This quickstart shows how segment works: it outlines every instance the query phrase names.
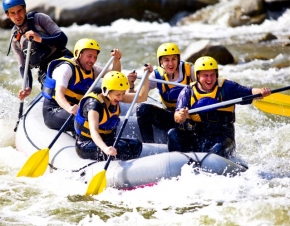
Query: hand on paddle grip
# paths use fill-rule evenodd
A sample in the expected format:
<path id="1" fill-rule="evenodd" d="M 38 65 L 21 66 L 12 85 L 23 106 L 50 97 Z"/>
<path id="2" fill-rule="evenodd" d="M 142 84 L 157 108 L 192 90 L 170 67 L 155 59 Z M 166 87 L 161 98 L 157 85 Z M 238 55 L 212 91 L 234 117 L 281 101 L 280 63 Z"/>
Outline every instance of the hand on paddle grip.
<path id="1" fill-rule="evenodd" d="M 116 156 L 117 154 L 117 150 L 112 146 L 107 146 L 109 147 L 104 148 L 103 152 L 108 155 L 112 156 Z"/>
<path id="2" fill-rule="evenodd" d="M 175 122 L 182 124 L 183 123 L 189 118 L 188 109 L 187 107 L 183 108 L 182 108 L 176 111 L 175 110 L 174 117 Z"/>
<path id="3" fill-rule="evenodd" d="M 130 90 L 134 90 L 135 85 L 134 84 L 137 78 L 137 74 L 135 70 L 134 70 L 128 74 L 127 77 L 129 81 L 130 86 Z"/>
<path id="4" fill-rule="evenodd" d="M 263 87 L 265 88 L 253 88 L 252 93 L 255 94 L 261 94 L 261 96 L 254 99 L 260 100 L 258 99 L 263 99 L 265 97 L 270 95 L 271 93 L 271 89 L 267 87 Z"/>
<path id="5" fill-rule="evenodd" d="M 150 74 L 151 73 L 153 72 L 153 68 L 151 64 L 149 63 L 148 63 L 144 64 L 145 69 L 144 67 L 144 73 L 147 69 L 148 70 Z"/>
<path id="6" fill-rule="evenodd" d="M 23 90 L 19 90 L 18 97 L 20 100 L 24 100 L 27 96 L 29 96 L 31 92 L 31 88 L 30 87 L 27 87 Z"/>
<path id="7" fill-rule="evenodd" d="M 116 60 L 120 60 L 122 56 L 122 54 L 120 50 L 118 49 L 115 49 L 111 50 L 111 56 L 114 56 L 115 57 L 114 62 Z"/>

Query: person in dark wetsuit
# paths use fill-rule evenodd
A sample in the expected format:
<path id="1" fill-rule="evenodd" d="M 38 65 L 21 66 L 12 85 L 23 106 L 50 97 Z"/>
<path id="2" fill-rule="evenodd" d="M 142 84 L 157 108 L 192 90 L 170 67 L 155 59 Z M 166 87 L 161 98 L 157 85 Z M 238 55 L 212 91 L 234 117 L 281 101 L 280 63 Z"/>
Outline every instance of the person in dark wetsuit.
<path id="1" fill-rule="evenodd" d="M 112 71 L 106 74 L 103 79 L 101 88 L 103 92 L 93 92 L 84 97 L 81 101 L 79 109 L 75 119 L 75 127 L 77 139 L 76 140 L 76 152 L 81 158 L 102 161 L 107 160 L 108 155 L 115 156 L 119 160 L 126 160 L 139 157 L 142 151 L 142 143 L 138 139 L 130 138 L 121 138 L 115 148 L 112 146 L 115 140 L 116 130 L 119 123 L 120 108 L 119 103 L 121 101 L 125 103 L 131 103 L 135 95 L 134 93 L 125 92 L 129 89 L 129 83 L 127 77 L 120 72 Z M 137 99 L 137 102 L 141 102 L 146 100 L 148 95 L 148 79 L 147 77 Z"/>
<path id="2" fill-rule="evenodd" d="M 170 130 L 168 134 L 168 145 L 169 151 L 192 152 L 206 152 L 215 153 L 224 157 L 228 157 L 234 154 L 235 148 L 235 130 L 234 126 L 235 118 L 235 104 L 232 105 L 202 112 L 189 114 L 187 110 L 197 108 L 208 105 L 243 97 L 246 96 L 261 93 L 263 97 L 270 95 L 272 91 L 268 88 L 254 88 L 242 86 L 233 81 L 219 78 L 218 73 L 218 63 L 211 57 L 205 56 L 197 59 L 194 66 L 196 81 L 185 87 L 183 89 L 179 95 L 174 115 L 175 121 L 179 126 Z M 252 100 L 241 103 L 244 104 L 251 104 Z"/>
<path id="3" fill-rule="evenodd" d="M 14 23 L 14 27 L 12 29 L 12 33 L 7 56 L 8 55 L 11 47 L 17 59 L 20 69 L 20 76 L 24 76 L 25 63 L 28 41 L 31 36 L 33 39 L 30 55 L 26 86 L 25 90 L 20 90 L 18 94 L 19 99 L 22 100 L 30 94 L 32 89 L 33 79 L 30 68 L 38 68 L 38 80 L 42 86 L 43 82 L 45 78 L 48 64 L 52 60 L 64 56 L 72 57 L 72 53 L 66 48 L 67 41 L 67 37 L 52 19 L 47 14 L 35 12 L 26 13 L 26 4 L 24 0 L 3 0 L 2 5 L 7 17 Z"/>
<path id="4" fill-rule="evenodd" d="M 59 130 L 66 121 L 68 117 L 72 114 L 76 115 L 79 106 L 78 105 L 81 99 L 89 89 L 95 80 L 100 74 L 103 68 L 95 64 L 98 58 L 100 51 L 100 47 L 97 41 L 89 38 L 82 38 L 76 42 L 74 49 L 74 58 L 69 58 L 63 57 L 52 61 L 49 65 L 42 93 L 45 98 L 43 104 L 43 114 L 45 125 L 51 129 Z M 123 54 L 117 49 L 113 49 L 110 54 L 115 57 L 111 69 L 106 70 L 108 71 L 112 70 L 119 71 L 121 70 L 121 64 L 120 60 Z M 74 124 L 72 119 L 66 126 L 65 131 L 74 131 Z"/>
<path id="5" fill-rule="evenodd" d="M 154 126 L 166 132 L 175 126 L 174 117 L 174 113 L 176 105 L 176 101 L 179 94 L 182 89 L 180 86 L 169 85 L 150 81 L 149 89 L 151 90 L 157 88 L 160 95 L 163 107 L 159 107 L 153 104 L 143 103 L 138 106 L 136 112 L 138 124 L 143 142 L 148 143 L 160 143 L 157 137 L 154 140 L 153 127 Z M 158 68 L 154 70 L 154 73 L 151 73 L 150 78 L 158 79 L 171 82 L 179 83 L 185 85 L 187 85 L 194 80 L 194 71 L 192 63 L 181 61 L 180 56 L 180 51 L 178 47 L 175 43 L 164 43 L 158 47 L 157 52 Z M 134 82 L 137 76 L 132 73 L 127 76 L 130 82 L 130 92 L 135 92 L 134 87 Z"/>

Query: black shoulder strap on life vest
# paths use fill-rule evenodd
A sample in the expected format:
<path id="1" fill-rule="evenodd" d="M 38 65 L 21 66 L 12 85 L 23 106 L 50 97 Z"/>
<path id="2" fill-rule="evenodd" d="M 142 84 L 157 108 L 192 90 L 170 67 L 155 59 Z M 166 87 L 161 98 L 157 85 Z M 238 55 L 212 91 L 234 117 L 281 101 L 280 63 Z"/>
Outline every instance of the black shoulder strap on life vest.
<path id="1" fill-rule="evenodd" d="M 34 17 L 36 13 L 39 13 L 37 12 L 30 12 L 28 13 L 27 14 L 28 29 L 28 30 L 32 30 L 36 32 L 37 32 L 37 30 L 34 23 Z"/>
<path id="2" fill-rule="evenodd" d="M 11 36 L 8 48 L 7 55 L 8 56 L 10 52 L 11 48 L 11 44 L 13 39 L 15 36 L 17 32 L 17 30 L 15 30 Z"/>

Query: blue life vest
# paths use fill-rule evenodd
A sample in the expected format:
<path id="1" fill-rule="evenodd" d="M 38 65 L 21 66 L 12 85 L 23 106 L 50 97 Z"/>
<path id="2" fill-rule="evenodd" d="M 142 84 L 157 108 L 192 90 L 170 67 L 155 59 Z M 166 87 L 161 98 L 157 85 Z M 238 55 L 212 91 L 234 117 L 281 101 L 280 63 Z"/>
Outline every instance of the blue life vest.
<path id="1" fill-rule="evenodd" d="M 107 108 L 105 103 L 100 95 L 97 95 L 93 92 L 91 92 L 81 100 L 79 108 L 77 114 L 75 118 L 75 128 L 77 135 L 82 136 L 89 138 L 91 138 L 90 129 L 89 125 L 88 118 L 83 116 L 82 113 L 84 106 L 84 104 L 88 98 L 93 98 L 97 101 L 102 104 L 103 108 L 103 114 L 102 118 L 99 118 L 99 127 L 98 132 L 100 135 L 105 134 L 109 134 L 113 132 L 117 127 L 120 121 L 119 114 L 120 116 L 120 107 L 118 104 L 116 111 L 112 113 Z"/>
<path id="2" fill-rule="evenodd" d="M 45 98 L 50 99 L 54 99 L 55 97 L 55 87 L 56 81 L 52 77 L 53 70 L 58 66 L 64 63 L 70 65 L 73 74 L 72 75 L 67 88 L 65 92 L 65 96 L 68 101 L 72 104 L 78 104 L 83 97 L 84 95 L 94 82 L 94 75 L 93 70 L 88 74 L 87 74 L 77 65 L 73 59 L 63 57 L 52 61 L 51 62 L 48 67 L 47 72 L 46 78 L 44 82 L 42 90 L 42 94 Z"/>
<path id="3" fill-rule="evenodd" d="M 191 94 L 192 93 L 190 101 L 190 109 L 194 109 L 205 106 L 218 103 L 223 101 L 224 97 L 223 86 L 225 79 L 223 79 L 219 78 L 216 86 L 215 86 L 213 91 L 209 93 L 199 93 L 196 87 L 198 82 L 194 82 L 190 84 L 191 89 L 192 87 Z M 198 122 L 234 122 L 235 120 L 235 106 L 234 104 L 229 106 L 224 107 L 220 107 L 216 109 L 206 110 L 203 111 L 198 113 L 194 113 L 190 114 L 190 117 L 193 121 Z"/>
<path id="4" fill-rule="evenodd" d="M 160 83 L 157 83 L 157 87 L 159 91 L 160 97 L 163 105 L 169 110 L 175 111 L 177 99 L 179 95 L 179 94 L 183 88 L 184 87 Z M 186 62 L 180 61 L 180 65 L 182 68 L 183 76 L 183 80 L 178 83 L 182 84 L 187 85 L 191 82 L 191 68 L 192 64 L 188 62 Z M 167 74 L 166 74 L 164 69 L 160 67 L 157 67 L 159 68 L 154 70 L 156 79 L 165 80 L 165 81 L 169 81 Z"/>

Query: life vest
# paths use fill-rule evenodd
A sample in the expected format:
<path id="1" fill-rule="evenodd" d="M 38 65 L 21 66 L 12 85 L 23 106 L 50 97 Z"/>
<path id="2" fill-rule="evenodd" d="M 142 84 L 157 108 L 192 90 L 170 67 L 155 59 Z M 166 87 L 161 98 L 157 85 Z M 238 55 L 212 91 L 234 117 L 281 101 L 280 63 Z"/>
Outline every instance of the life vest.
<path id="1" fill-rule="evenodd" d="M 224 90 L 223 86 L 225 79 L 218 79 L 218 83 L 215 87 L 213 91 L 209 93 L 199 93 L 196 86 L 197 86 L 197 82 L 194 82 L 190 84 L 191 89 L 192 93 L 190 101 L 190 109 L 194 109 L 200 107 L 221 102 L 223 101 L 224 97 Z M 213 110 L 206 110 L 199 113 L 196 113 L 190 114 L 190 117 L 193 121 L 198 122 L 234 122 L 235 120 L 235 105 L 230 105 L 230 106 L 218 108 Z"/>
<path id="2" fill-rule="evenodd" d="M 19 32 L 16 25 L 15 24 L 13 28 L 14 30 L 13 35 L 11 39 L 9 47 L 8 52 L 9 55 L 12 38 L 15 38 L 17 42 L 18 48 L 22 50 L 25 56 L 27 55 L 28 39 L 23 35 L 26 31 L 31 30 L 45 36 L 49 36 L 48 35 L 45 30 L 37 30 L 34 23 L 34 17 L 37 12 L 30 12 L 26 14 L 27 25 L 27 29 L 21 32 L 24 32 L 22 33 Z M 48 58 L 55 52 L 58 50 L 55 46 L 51 46 L 37 42 L 32 42 L 30 55 L 29 62 L 30 67 L 33 68 L 38 66 Z"/>
<path id="3" fill-rule="evenodd" d="M 50 99 L 55 99 L 55 87 L 56 81 L 52 77 L 52 73 L 55 68 L 60 65 L 64 63 L 68 64 L 71 68 L 73 73 L 69 81 L 68 86 L 65 92 L 65 96 L 68 102 L 72 104 L 78 104 L 81 99 L 93 83 L 94 81 L 94 74 L 92 69 L 90 73 L 91 74 L 87 74 L 79 67 L 81 66 L 77 65 L 73 59 L 63 57 L 52 61 L 49 65 L 47 71 L 46 79 L 45 79 L 42 90 L 42 94 L 45 98 Z"/>
<path id="4" fill-rule="evenodd" d="M 120 121 L 119 114 L 120 116 L 120 107 L 118 104 L 116 110 L 113 114 L 108 110 L 105 103 L 100 95 L 97 95 L 93 92 L 91 92 L 81 100 L 79 108 L 77 114 L 75 118 L 75 127 L 76 133 L 80 136 L 84 136 L 88 138 L 91 138 L 89 125 L 88 118 L 83 117 L 82 114 L 84 104 L 88 98 L 93 98 L 97 101 L 102 104 L 103 108 L 103 114 L 102 118 L 99 119 L 99 126 L 98 133 L 101 134 L 109 134 L 113 132 L 117 127 Z"/>
<path id="5" fill-rule="evenodd" d="M 177 98 L 183 87 L 166 84 L 161 83 L 157 83 L 157 88 L 158 88 L 162 104 L 164 105 L 164 107 L 168 109 L 174 111 L 176 107 Z M 181 61 L 179 65 L 182 69 L 183 76 L 183 80 L 178 83 L 186 85 L 190 83 L 191 79 L 191 69 L 192 63 L 186 62 Z M 168 77 L 163 68 L 159 66 L 155 71 L 155 75 L 156 79 L 160 79 L 162 80 L 169 81 Z"/>

